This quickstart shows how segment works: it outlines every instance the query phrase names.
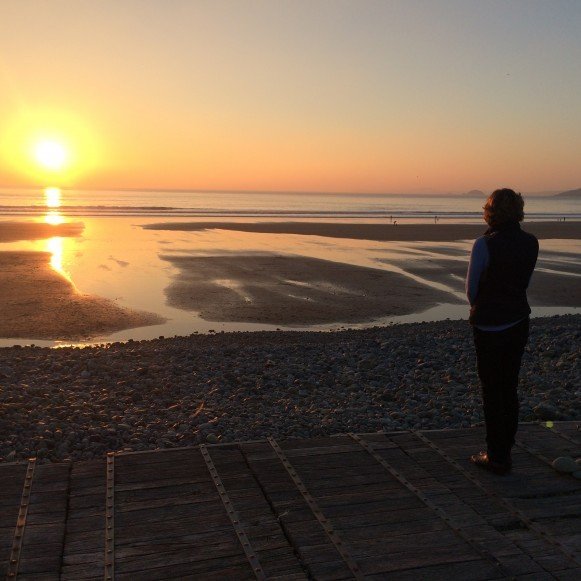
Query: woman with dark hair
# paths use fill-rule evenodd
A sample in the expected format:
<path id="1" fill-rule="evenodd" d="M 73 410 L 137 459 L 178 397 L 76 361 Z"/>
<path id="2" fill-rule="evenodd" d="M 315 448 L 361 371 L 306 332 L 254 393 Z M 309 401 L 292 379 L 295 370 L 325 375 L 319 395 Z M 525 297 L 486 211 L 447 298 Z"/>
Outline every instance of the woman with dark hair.
<path id="1" fill-rule="evenodd" d="M 497 474 L 507 474 L 512 468 L 511 452 L 518 426 L 518 403 L 517 388 L 522 356 L 528 339 L 530 308 L 527 299 L 526 291 L 538 257 L 538 241 L 534 236 L 521 230 L 520 223 L 524 217 L 524 202 L 521 195 L 506 188 L 494 191 L 487 200 L 484 207 L 484 219 L 489 227 L 485 234 L 474 242 L 472 250 L 466 283 L 466 292 L 471 306 L 470 317 L 476 350 L 478 374 L 481 382 L 486 431 L 487 451 L 471 456 L 471 463 Z"/>

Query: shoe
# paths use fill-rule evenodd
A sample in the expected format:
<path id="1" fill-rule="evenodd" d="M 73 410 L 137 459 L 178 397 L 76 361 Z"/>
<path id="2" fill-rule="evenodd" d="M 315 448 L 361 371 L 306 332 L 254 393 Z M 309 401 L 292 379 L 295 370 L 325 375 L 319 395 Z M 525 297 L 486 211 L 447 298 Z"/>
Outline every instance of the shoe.
<path id="1" fill-rule="evenodd" d="M 512 462 L 510 458 L 504 462 L 498 462 L 490 459 L 487 452 L 482 451 L 477 454 L 471 456 L 470 461 L 477 466 L 496 474 L 500 475 L 504 475 L 510 472 L 512 468 Z"/>

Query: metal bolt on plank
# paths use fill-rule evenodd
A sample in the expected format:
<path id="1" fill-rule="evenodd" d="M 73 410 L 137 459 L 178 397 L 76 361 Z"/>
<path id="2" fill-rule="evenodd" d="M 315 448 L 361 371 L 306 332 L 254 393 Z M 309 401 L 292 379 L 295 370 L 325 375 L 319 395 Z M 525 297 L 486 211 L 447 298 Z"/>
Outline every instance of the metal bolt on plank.
<path id="1" fill-rule="evenodd" d="M 219 496 L 222 501 L 246 556 L 257 579 L 263 581 L 267 579 L 266 575 L 244 529 L 236 512 L 233 507 L 226 490 L 216 468 L 206 445 L 200 444 L 199 448 L 214 483 L 219 493 Z"/>
<path id="2" fill-rule="evenodd" d="M 359 566 L 344 546 L 345 544 L 321 510 L 315 500 L 301 480 L 296 471 L 274 438 L 269 437 L 268 441 L 306 502 L 313 514 L 344 561 L 353 574 L 356 580 L 363 580 L 364 576 Z"/>
<path id="3" fill-rule="evenodd" d="M 13 542 L 7 572 L 7 578 L 10 579 L 16 578 L 19 566 L 26 523 L 27 518 L 31 492 L 36 463 L 36 458 L 29 458 L 23 486 L 20 506 L 15 529 Z"/>
<path id="4" fill-rule="evenodd" d="M 493 564 L 502 575 L 508 578 L 513 576 L 498 559 L 488 551 L 484 549 L 459 527 L 455 526 L 451 517 L 441 508 L 434 503 L 424 494 L 414 486 L 397 470 L 384 458 L 366 441 L 356 434 L 352 433 L 348 435 L 360 445 L 397 480 L 411 492 L 431 510 L 437 514 L 456 535 L 469 545 L 478 553 Z"/>
<path id="5" fill-rule="evenodd" d="M 115 463 L 115 454 L 112 452 L 108 452 L 106 462 L 106 494 L 105 527 L 105 544 L 104 567 L 104 581 L 113 581 L 115 574 L 114 568 L 115 564 L 114 545 L 114 493 L 115 475 L 114 471 Z"/>
<path id="6" fill-rule="evenodd" d="M 519 509 L 510 502 L 500 495 L 481 483 L 479 479 L 466 470 L 435 443 L 430 440 L 420 432 L 414 430 L 412 433 L 423 442 L 435 451 L 469 480 L 479 489 L 502 506 L 513 516 L 519 520 L 530 530 L 537 534 L 544 540 L 556 547 L 570 560 L 574 563 L 577 567 L 581 565 L 581 560 L 571 551 L 557 539 L 552 536 L 548 531 L 528 517 Z M 519 445 L 524 448 L 523 444 Z"/>

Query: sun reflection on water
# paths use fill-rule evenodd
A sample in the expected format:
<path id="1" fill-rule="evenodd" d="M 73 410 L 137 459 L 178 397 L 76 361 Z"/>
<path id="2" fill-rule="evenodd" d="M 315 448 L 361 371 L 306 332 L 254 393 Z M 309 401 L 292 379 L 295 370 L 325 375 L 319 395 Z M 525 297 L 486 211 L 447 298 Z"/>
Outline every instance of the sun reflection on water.
<path id="1" fill-rule="evenodd" d="M 52 269 L 67 279 L 72 284 L 74 284 L 69 274 L 64 267 L 63 258 L 67 240 L 65 237 L 55 236 L 45 241 L 45 250 L 51 254 L 50 265 Z M 66 219 L 61 213 L 59 209 L 61 205 L 61 189 L 54 187 L 49 187 L 44 190 L 45 204 L 48 210 L 44 217 L 44 222 L 51 225 L 56 226 L 65 223 Z"/>
<path id="2" fill-rule="evenodd" d="M 44 189 L 45 199 L 45 205 L 49 208 L 57 208 L 61 206 L 61 192 L 60 188 L 53 187 L 49 187 Z"/>
<path id="3" fill-rule="evenodd" d="M 65 222 L 64 218 L 59 211 L 51 210 L 44 216 L 44 221 L 51 225 L 59 225 Z"/>
<path id="4" fill-rule="evenodd" d="M 63 237 L 54 237 L 46 240 L 46 250 L 51 253 L 50 265 L 53 269 L 62 274 L 66 275 L 63 268 Z"/>

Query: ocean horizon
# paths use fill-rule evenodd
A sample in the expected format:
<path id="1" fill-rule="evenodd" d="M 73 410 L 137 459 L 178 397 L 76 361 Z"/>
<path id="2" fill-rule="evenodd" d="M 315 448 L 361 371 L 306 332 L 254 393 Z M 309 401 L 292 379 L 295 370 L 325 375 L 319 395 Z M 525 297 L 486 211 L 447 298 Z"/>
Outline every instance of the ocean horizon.
<path id="1" fill-rule="evenodd" d="M 58 209 L 64 216 L 148 216 L 201 217 L 346 218 L 375 218 L 450 219 L 476 220 L 481 218 L 484 198 L 463 195 L 413 194 L 378 194 L 318 193 L 308 194 L 304 192 L 275 193 L 267 192 L 158 190 L 88 190 L 59 188 Z M 20 189 L 0 188 L 0 216 L 41 216 L 51 206 L 44 189 Z M 551 196 L 525 196 L 525 211 L 528 218 L 534 220 L 581 219 L 581 200 Z"/>

